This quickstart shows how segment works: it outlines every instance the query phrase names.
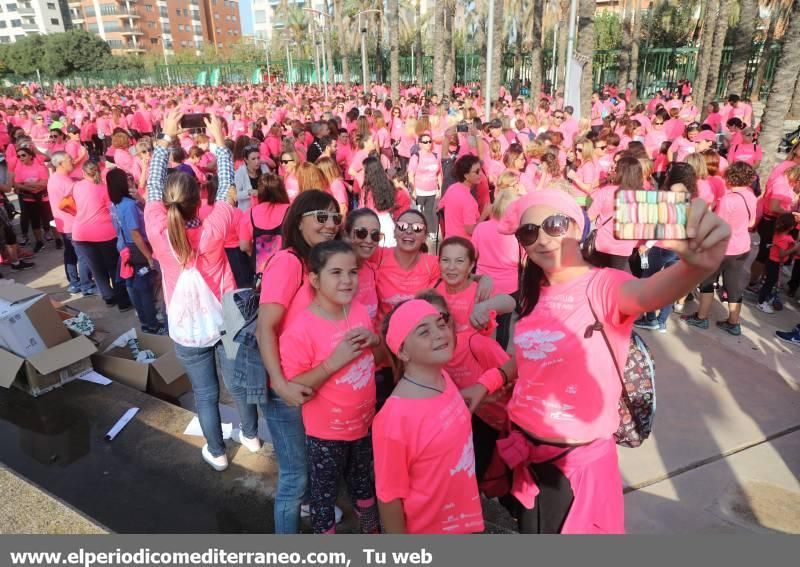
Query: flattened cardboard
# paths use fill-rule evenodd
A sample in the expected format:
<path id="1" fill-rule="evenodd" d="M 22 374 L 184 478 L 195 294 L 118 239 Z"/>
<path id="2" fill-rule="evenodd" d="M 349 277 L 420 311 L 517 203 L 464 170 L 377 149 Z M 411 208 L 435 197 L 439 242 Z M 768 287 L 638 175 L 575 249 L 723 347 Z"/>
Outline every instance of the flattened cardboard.
<path id="1" fill-rule="evenodd" d="M 8 351 L 0 349 L 0 387 L 6 388 L 10 388 L 14 382 L 20 369 L 25 361 L 23 358 L 19 357 Z"/>
<path id="2" fill-rule="evenodd" d="M 0 299 L 10 305 L 14 305 L 39 296 L 43 296 L 45 292 L 17 283 L 12 283 L 0 286 Z"/>
<path id="3" fill-rule="evenodd" d="M 48 374 L 77 362 L 94 354 L 97 350 L 94 344 L 85 337 L 79 336 L 49 349 L 39 354 L 28 358 L 27 362 L 33 366 L 40 374 Z"/>

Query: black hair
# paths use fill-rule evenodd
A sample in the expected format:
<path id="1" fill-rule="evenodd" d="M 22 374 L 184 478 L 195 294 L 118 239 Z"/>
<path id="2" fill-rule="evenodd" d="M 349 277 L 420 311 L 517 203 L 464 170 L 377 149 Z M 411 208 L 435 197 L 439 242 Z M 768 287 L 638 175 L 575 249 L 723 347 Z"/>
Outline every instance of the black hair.
<path id="1" fill-rule="evenodd" d="M 363 160 L 364 176 L 363 198 L 365 204 L 370 193 L 372 194 L 375 207 L 378 211 L 389 211 L 394 209 L 396 203 L 395 198 L 396 189 L 384 170 L 380 158 L 371 156 Z"/>
<path id="2" fill-rule="evenodd" d="M 480 159 L 478 157 L 471 154 L 467 154 L 457 159 L 454 165 L 454 174 L 456 179 L 460 182 L 464 182 L 466 175 L 475 164 L 480 163 Z"/>
<path id="3" fill-rule="evenodd" d="M 667 168 L 666 175 L 660 188 L 662 190 L 669 191 L 674 184 L 683 184 L 693 198 L 697 195 L 697 176 L 693 167 L 687 163 L 683 162 L 671 162 Z"/>
<path id="4" fill-rule="evenodd" d="M 340 240 L 334 240 L 319 243 L 311 248 L 308 261 L 309 267 L 309 272 L 319 274 L 324 268 L 331 257 L 337 254 L 350 254 L 355 256 L 356 254 L 352 246 L 347 242 Z"/>
<path id="5" fill-rule="evenodd" d="M 106 173 L 106 184 L 109 197 L 112 203 L 116 205 L 120 203 L 126 197 L 130 198 L 128 179 L 128 174 L 123 170 L 119 168 L 113 168 Z"/>
<path id="6" fill-rule="evenodd" d="M 349 234 L 353 229 L 355 224 L 361 217 L 372 216 L 376 221 L 380 222 L 377 213 L 373 210 L 366 207 L 361 208 L 353 209 L 348 214 L 345 220 L 344 227 L 345 232 Z"/>
<path id="7" fill-rule="evenodd" d="M 289 204 L 290 200 L 286 191 L 283 179 L 279 176 L 272 173 L 265 173 L 259 177 L 257 186 L 258 202 L 263 203 Z"/>
<path id="8" fill-rule="evenodd" d="M 477 253 L 474 244 L 469 239 L 459 236 L 451 236 L 443 240 L 439 246 L 438 252 L 441 258 L 442 251 L 448 246 L 460 246 L 466 249 L 469 261 L 474 264 L 477 260 Z"/>
<path id="9" fill-rule="evenodd" d="M 305 213 L 318 210 L 333 210 L 339 213 L 339 205 L 335 198 L 327 192 L 314 189 L 301 192 L 290 206 L 285 217 L 282 230 L 283 249 L 293 249 L 306 264 L 309 260 L 311 246 L 307 243 L 300 230 L 300 224 Z"/>
<path id="10" fill-rule="evenodd" d="M 792 213 L 783 213 L 777 217 L 775 224 L 775 233 L 787 233 L 795 226 L 796 222 Z"/>
<path id="11" fill-rule="evenodd" d="M 186 151 L 181 147 L 174 147 L 171 152 L 172 158 L 175 163 L 182 163 L 186 160 L 187 156 Z"/>

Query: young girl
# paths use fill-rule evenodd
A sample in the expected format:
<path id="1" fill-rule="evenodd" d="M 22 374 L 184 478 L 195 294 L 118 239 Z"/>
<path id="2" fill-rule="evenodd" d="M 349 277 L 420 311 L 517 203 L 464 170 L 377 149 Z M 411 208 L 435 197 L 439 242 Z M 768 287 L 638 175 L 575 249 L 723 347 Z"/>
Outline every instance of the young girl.
<path id="1" fill-rule="evenodd" d="M 512 312 L 517 304 L 510 295 L 501 294 L 481 302 L 476 301 L 478 282 L 471 278 L 477 259 L 476 251 L 473 243 L 466 238 L 455 236 L 444 239 L 439 249 L 439 266 L 442 277 L 435 286 L 436 290 L 444 296 L 449 307 L 457 334 L 469 333 L 472 329 L 491 334 L 496 326 L 495 316 Z"/>
<path id="2" fill-rule="evenodd" d="M 521 533 L 622 533 L 624 529 L 622 486 L 613 434 L 619 426 L 618 402 L 621 392 L 618 364 L 626 363 L 633 320 L 643 312 L 656 309 L 689 292 L 718 267 L 724 255 L 730 233 L 728 226 L 708 209 L 704 201 L 695 199 L 688 214 L 687 241 L 662 242 L 678 253 L 682 260 L 643 281 L 615 269 L 595 269 L 583 259 L 580 244 L 585 222 L 581 209 L 563 192 L 546 190 L 523 197 L 509 207 L 499 229 L 504 233 L 514 233 L 528 256 L 521 283 L 521 315 L 514 332 L 515 356 L 502 368 L 511 381 L 517 380 L 508 409 L 513 431 L 501 446 L 501 455 L 514 470 L 513 493 L 523 507 L 518 519 Z M 511 454 L 523 455 L 523 459 L 512 459 Z"/>
<path id="3" fill-rule="evenodd" d="M 358 286 L 356 298 L 361 304 L 365 306 L 372 320 L 377 323 L 378 307 L 377 282 L 377 268 L 370 260 L 374 255 L 383 236 L 378 216 L 372 209 L 362 208 L 351 211 L 347 216 L 345 222 L 344 238 L 353 246 L 358 260 Z"/>
<path id="4" fill-rule="evenodd" d="M 455 339 L 453 331 L 440 313 L 426 301 L 415 299 L 400 304 L 386 318 L 383 325 L 383 335 L 400 371 L 400 380 L 373 423 L 373 444 L 375 460 L 375 481 L 381 520 L 385 532 L 417 534 L 481 532 L 484 526 L 476 476 L 470 414 L 458 389 L 443 368 L 452 358 Z"/>
<path id="5" fill-rule="evenodd" d="M 800 251 L 800 244 L 789 234 L 795 226 L 796 222 L 793 213 L 784 213 L 778 217 L 775 223 L 775 230 L 765 270 L 765 278 L 758 295 L 758 309 L 769 314 L 774 313 L 774 309 L 768 301 L 779 278 L 781 266 L 794 254 Z"/>
<path id="6" fill-rule="evenodd" d="M 361 525 L 361 533 L 378 533 L 380 528 L 372 478 L 373 462 L 369 429 L 374 415 L 376 396 L 374 375 L 375 363 L 371 349 L 380 345 L 380 339 L 372 330 L 372 320 L 366 308 L 354 299 L 358 282 L 357 257 L 350 245 L 340 241 L 318 243 L 311 251 L 309 265 L 309 279 L 314 292 L 314 300 L 286 329 L 280 339 L 281 362 L 287 380 L 310 387 L 315 391 L 314 397 L 304 405 L 302 411 L 310 476 L 310 502 L 311 520 L 314 533 L 335 533 L 335 506 L 339 484 L 344 477 Z"/>

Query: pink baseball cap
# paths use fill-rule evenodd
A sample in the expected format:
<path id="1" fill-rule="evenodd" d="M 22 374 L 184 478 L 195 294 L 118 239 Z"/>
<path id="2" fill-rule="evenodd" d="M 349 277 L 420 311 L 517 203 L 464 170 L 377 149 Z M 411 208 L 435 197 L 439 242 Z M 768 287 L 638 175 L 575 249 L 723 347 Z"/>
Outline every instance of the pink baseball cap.
<path id="1" fill-rule="evenodd" d="M 392 353 L 397 354 L 408 336 L 420 322 L 424 318 L 431 315 L 438 316 L 440 315 L 439 311 L 429 303 L 423 300 L 415 299 L 402 303 L 391 315 L 386 337 L 386 344 Z"/>
<path id="2" fill-rule="evenodd" d="M 695 141 L 701 141 L 699 140 L 710 141 L 716 141 L 716 135 L 712 131 L 708 130 L 701 130 L 695 138 Z"/>
<path id="3" fill-rule="evenodd" d="M 498 225 L 498 232 L 502 234 L 513 235 L 520 226 L 522 217 L 529 208 L 539 205 L 549 206 L 568 216 L 574 220 L 582 234 L 585 226 L 585 217 L 582 209 L 571 195 L 561 189 L 549 188 L 539 191 L 528 193 L 510 204 L 506 210 Z"/>

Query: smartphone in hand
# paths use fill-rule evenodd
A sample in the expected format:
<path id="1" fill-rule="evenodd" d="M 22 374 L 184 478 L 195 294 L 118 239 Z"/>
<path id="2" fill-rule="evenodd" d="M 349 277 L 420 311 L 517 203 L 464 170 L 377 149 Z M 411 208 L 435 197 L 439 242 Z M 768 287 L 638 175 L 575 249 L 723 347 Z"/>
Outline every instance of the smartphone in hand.
<path id="1" fill-rule="evenodd" d="M 180 121 L 180 127 L 184 129 L 206 129 L 205 120 L 210 118 L 209 113 L 192 113 L 183 115 Z"/>
<path id="2" fill-rule="evenodd" d="M 690 193 L 671 191 L 647 190 L 636 191 L 619 189 L 615 194 L 614 235 L 617 240 L 683 240 L 687 238 L 686 229 L 688 213 L 691 206 Z"/>

